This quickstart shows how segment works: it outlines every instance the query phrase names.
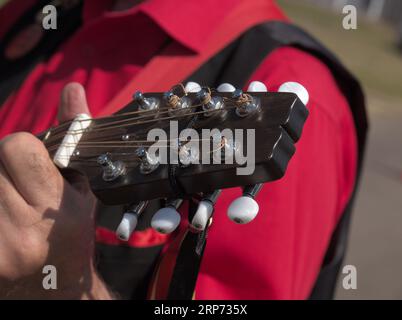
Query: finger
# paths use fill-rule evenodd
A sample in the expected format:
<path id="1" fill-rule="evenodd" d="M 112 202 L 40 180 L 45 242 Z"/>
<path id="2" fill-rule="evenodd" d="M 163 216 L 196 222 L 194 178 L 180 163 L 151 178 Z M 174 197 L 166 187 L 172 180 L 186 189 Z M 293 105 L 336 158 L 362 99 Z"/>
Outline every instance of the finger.
<path id="1" fill-rule="evenodd" d="M 68 181 L 71 186 L 81 194 L 85 195 L 91 192 L 91 189 L 87 177 L 83 175 L 79 172 L 71 169 L 65 169 L 61 172 L 65 180 Z"/>
<path id="2" fill-rule="evenodd" d="M 74 119 L 78 114 L 90 114 L 89 108 L 87 102 L 85 90 L 81 84 L 77 83 L 68 83 L 64 88 L 61 94 L 60 102 L 59 107 L 59 112 L 58 116 L 59 122 L 63 122 Z M 88 182 L 86 178 L 77 172 L 71 170 L 62 172 L 64 177 L 74 188 L 80 192 L 85 192 L 85 193 L 89 191 Z"/>
<path id="3" fill-rule="evenodd" d="M 0 161 L 0 216 L 2 216 L 4 210 L 11 212 L 19 211 L 18 208 L 23 208 L 27 206 L 25 200 L 17 190 L 11 178 L 4 167 Z"/>
<path id="4" fill-rule="evenodd" d="M 68 83 L 64 88 L 61 94 L 58 117 L 59 122 L 63 122 L 74 119 L 78 114 L 84 113 L 89 115 L 90 113 L 89 108 L 87 102 L 85 90 L 81 84 L 77 83 Z"/>
<path id="5" fill-rule="evenodd" d="M 51 160 L 47 151 L 42 142 L 29 133 L 18 133 L 5 138 L 0 144 L 0 157 L 5 168 L 19 192 L 23 197 L 27 203 L 33 206 L 50 205 L 58 205 L 62 195 L 63 187 L 63 178 Z"/>

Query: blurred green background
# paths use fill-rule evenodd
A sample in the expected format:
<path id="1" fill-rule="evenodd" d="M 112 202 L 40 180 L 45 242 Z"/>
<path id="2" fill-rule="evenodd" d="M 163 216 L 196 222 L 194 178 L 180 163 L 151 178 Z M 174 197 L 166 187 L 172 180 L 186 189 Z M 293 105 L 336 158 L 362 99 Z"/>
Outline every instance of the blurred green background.
<path id="1" fill-rule="evenodd" d="M 358 14 L 358 26 L 357 30 L 346 30 L 342 28 L 342 22 L 343 16 L 341 11 L 329 10 L 310 3 L 308 1 L 284 0 L 277 1 L 290 17 L 298 24 L 302 26 L 317 37 L 341 58 L 348 67 L 358 76 L 370 93 L 384 95 L 391 98 L 402 99 L 402 88 L 401 84 L 402 74 L 402 61 L 401 56 L 397 50 L 395 45 L 396 39 L 396 32 L 391 26 L 381 22 L 372 22 L 367 19 L 364 14 Z"/>

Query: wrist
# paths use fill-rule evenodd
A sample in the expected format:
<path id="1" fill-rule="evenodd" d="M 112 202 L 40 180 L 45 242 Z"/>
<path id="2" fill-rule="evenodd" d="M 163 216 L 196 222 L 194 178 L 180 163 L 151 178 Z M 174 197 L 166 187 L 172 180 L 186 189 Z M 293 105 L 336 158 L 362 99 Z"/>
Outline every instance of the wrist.
<path id="1" fill-rule="evenodd" d="M 96 271 L 94 271 L 92 275 L 92 278 L 91 285 L 89 286 L 87 291 L 83 293 L 80 299 L 85 300 L 111 300 L 115 299 L 113 295 L 99 275 L 98 275 Z"/>
<path id="2" fill-rule="evenodd" d="M 79 278 L 69 276 L 63 273 L 57 275 L 57 284 L 55 288 L 45 289 L 43 283 L 45 275 L 41 273 L 29 276 L 13 281 L 0 280 L 0 299 L 24 299 L 47 300 L 110 300 L 114 298 L 104 282 L 93 267 Z"/>

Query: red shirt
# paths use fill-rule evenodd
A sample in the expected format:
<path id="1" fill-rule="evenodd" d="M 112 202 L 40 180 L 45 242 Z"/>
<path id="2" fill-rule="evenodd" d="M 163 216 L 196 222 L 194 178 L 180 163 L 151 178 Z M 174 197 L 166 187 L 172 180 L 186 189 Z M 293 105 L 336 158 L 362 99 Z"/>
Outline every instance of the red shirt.
<path id="1" fill-rule="evenodd" d="M 357 148 L 353 120 L 346 100 L 338 88 L 331 73 L 323 63 L 306 53 L 294 48 L 280 48 L 269 55 L 250 79 L 265 82 L 269 90 L 274 91 L 285 81 L 296 81 L 302 83 L 310 93 L 309 110 L 310 114 L 296 152 L 283 179 L 265 185 L 257 199 L 260 205 L 260 215 L 249 225 L 236 225 L 227 219 L 226 210 L 231 201 L 241 192 L 239 188 L 224 191 L 216 206 L 216 211 L 196 288 L 196 299 L 303 299 L 308 297 L 316 279 L 333 230 L 352 192 L 356 170 Z M 150 59 L 160 51 L 168 41 L 175 41 L 181 44 L 180 56 L 197 54 L 203 50 L 203 44 L 214 32 L 225 14 L 237 6 L 240 0 L 220 0 L 218 6 L 215 0 L 203 0 L 201 7 L 198 0 L 152 0 L 124 12 L 109 12 L 111 0 L 86 0 L 83 13 L 84 21 L 82 26 L 59 50 L 49 61 L 39 64 L 20 87 L 0 109 L 0 138 L 11 132 L 20 131 L 39 132 L 55 124 L 59 94 L 64 85 L 72 81 L 80 82 L 86 88 L 91 111 L 94 116 L 134 77 L 146 69 Z M 0 11 L 0 36 L 4 34 L 23 6 L 27 6 L 33 1 L 13 1 Z"/>

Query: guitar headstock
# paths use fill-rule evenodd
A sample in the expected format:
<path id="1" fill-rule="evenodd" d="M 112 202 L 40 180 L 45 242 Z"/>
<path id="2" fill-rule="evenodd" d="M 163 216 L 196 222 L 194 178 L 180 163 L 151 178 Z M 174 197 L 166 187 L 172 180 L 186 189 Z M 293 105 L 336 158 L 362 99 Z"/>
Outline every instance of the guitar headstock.
<path id="1" fill-rule="evenodd" d="M 135 93 L 133 101 L 118 113 L 110 117 L 95 119 L 81 116 L 67 126 L 55 128 L 50 132 L 44 141 L 59 167 L 66 167 L 80 171 L 88 176 L 95 195 L 106 204 L 115 205 L 159 198 L 168 198 L 176 196 L 171 184 L 177 183 L 179 190 L 187 195 L 213 191 L 217 189 L 256 184 L 280 179 L 284 174 L 288 163 L 295 151 L 295 143 L 300 137 L 308 112 L 304 105 L 294 93 L 242 92 L 238 90 L 232 93 L 215 91 L 204 87 L 199 93 L 179 93 L 174 90 L 164 93 Z M 173 178 L 169 172 L 173 166 L 175 171 Z"/>
<path id="2" fill-rule="evenodd" d="M 82 172 L 88 177 L 94 194 L 106 205 L 115 205 L 137 203 L 159 198 L 180 199 L 196 194 L 208 195 L 219 189 L 241 186 L 251 186 L 279 179 L 283 176 L 289 162 L 295 151 L 295 144 L 299 139 L 309 111 L 295 93 L 283 92 L 244 92 L 237 90 L 230 92 L 222 92 L 208 88 L 203 88 L 197 92 L 186 91 L 181 85 L 165 93 L 135 93 L 131 102 L 115 115 L 94 120 L 85 115 L 80 115 L 74 120 L 51 129 L 41 136 L 55 162 L 61 169 L 68 168 Z"/>

